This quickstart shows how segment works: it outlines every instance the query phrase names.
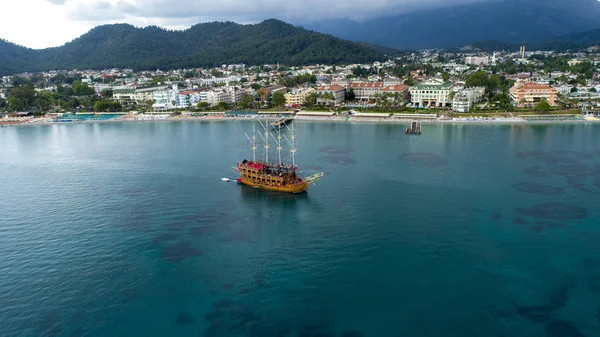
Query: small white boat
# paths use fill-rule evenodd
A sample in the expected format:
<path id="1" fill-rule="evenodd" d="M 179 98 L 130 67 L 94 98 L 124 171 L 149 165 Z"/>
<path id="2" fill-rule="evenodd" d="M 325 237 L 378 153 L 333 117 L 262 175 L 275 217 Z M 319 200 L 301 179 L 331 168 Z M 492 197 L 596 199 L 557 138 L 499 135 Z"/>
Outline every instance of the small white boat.
<path id="1" fill-rule="evenodd" d="M 228 182 L 232 179 L 226 178 L 221 178 L 221 180 L 225 182 Z"/>

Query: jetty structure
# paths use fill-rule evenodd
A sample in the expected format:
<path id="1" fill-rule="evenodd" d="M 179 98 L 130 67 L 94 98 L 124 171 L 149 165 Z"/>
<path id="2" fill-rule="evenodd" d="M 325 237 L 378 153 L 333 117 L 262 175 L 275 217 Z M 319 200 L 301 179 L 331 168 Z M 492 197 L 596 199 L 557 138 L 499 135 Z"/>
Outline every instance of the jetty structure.
<path id="1" fill-rule="evenodd" d="M 297 152 L 296 145 L 296 137 L 294 127 L 289 127 L 286 123 L 282 123 L 282 126 L 275 129 L 276 134 L 273 134 L 268 127 L 268 122 L 264 122 L 258 121 L 261 127 L 261 132 L 257 132 L 255 123 L 251 134 L 246 133 L 246 137 L 250 142 L 252 153 L 252 160 L 245 159 L 241 162 L 238 162 L 232 169 L 240 174 L 240 177 L 236 179 L 238 183 L 265 190 L 288 193 L 301 193 L 306 192 L 310 185 L 314 184 L 324 176 L 324 173 L 319 173 L 306 177 L 300 177 L 298 168 L 295 157 Z M 289 145 L 290 162 L 285 163 L 282 159 L 282 152 L 284 149 L 284 142 Z M 257 158 L 257 152 L 260 142 L 264 150 L 263 158 Z M 275 142 L 277 153 L 276 158 L 271 153 L 271 140 Z M 281 132 L 282 130 L 287 131 L 287 135 Z"/>
<path id="2" fill-rule="evenodd" d="M 415 120 L 413 120 L 405 132 L 408 135 L 421 135 L 421 125 L 419 121 Z"/>
<path id="3" fill-rule="evenodd" d="M 286 117 L 288 118 L 282 118 L 276 121 L 271 123 L 271 126 L 276 130 L 280 129 L 285 126 L 289 125 L 293 120 L 293 118 L 292 118 Z"/>

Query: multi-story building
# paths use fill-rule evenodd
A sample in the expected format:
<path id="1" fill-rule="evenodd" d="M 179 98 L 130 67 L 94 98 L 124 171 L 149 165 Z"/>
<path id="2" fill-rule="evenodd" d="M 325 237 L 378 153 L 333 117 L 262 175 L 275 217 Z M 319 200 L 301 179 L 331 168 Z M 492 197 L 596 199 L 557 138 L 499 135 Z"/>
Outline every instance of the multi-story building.
<path id="1" fill-rule="evenodd" d="M 315 93 L 315 89 L 311 88 L 300 88 L 284 94 L 284 95 L 286 99 L 286 106 L 291 107 L 299 107 L 304 104 L 308 95 Z"/>
<path id="2" fill-rule="evenodd" d="M 453 85 L 451 82 L 444 82 L 438 79 L 434 79 L 416 85 L 410 89 L 411 103 L 413 107 L 448 107 L 452 102 L 450 95 Z"/>
<path id="3" fill-rule="evenodd" d="M 393 85 L 384 86 L 381 91 L 381 94 L 385 96 L 387 100 L 391 100 L 401 102 L 408 101 L 409 95 L 409 86 L 404 84 L 397 84 Z"/>
<path id="4" fill-rule="evenodd" d="M 483 65 L 488 65 L 489 63 L 489 57 L 487 56 L 468 56 L 466 57 L 465 58 L 465 64 L 470 65 L 478 65 L 476 66 Z"/>
<path id="5" fill-rule="evenodd" d="M 135 93 L 135 100 L 138 104 L 145 101 L 153 100 L 154 98 L 154 92 L 157 91 L 166 90 L 168 86 L 157 86 L 155 87 L 140 87 L 136 88 Z"/>
<path id="6" fill-rule="evenodd" d="M 568 95 L 570 94 L 573 87 L 572 85 L 563 84 L 561 85 L 553 86 L 558 92 L 561 95 Z"/>
<path id="7" fill-rule="evenodd" d="M 182 99 L 179 96 L 179 91 L 177 85 L 173 85 L 172 89 L 166 88 L 162 90 L 157 90 L 153 92 L 153 98 L 155 102 L 152 107 L 156 110 L 163 111 L 177 108 Z"/>
<path id="8" fill-rule="evenodd" d="M 558 90 L 548 85 L 534 82 L 516 82 L 510 90 L 510 98 L 519 106 L 531 107 L 544 100 L 551 105 L 555 105 L 556 96 L 558 92 Z"/>
<path id="9" fill-rule="evenodd" d="M 237 86 L 225 86 L 224 89 L 226 95 L 226 99 L 225 101 L 229 103 L 237 103 L 241 102 L 243 95 L 244 92 L 242 88 Z"/>
<path id="10" fill-rule="evenodd" d="M 135 87 L 127 86 L 121 86 L 117 87 L 113 87 L 113 99 L 121 103 L 122 104 L 129 104 L 135 102 Z"/>
<path id="11" fill-rule="evenodd" d="M 377 94 L 379 94 L 384 86 L 383 82 L 349 82 L 349 88 L 353 91 L 355 96 L 355 100 L 360 101 L 365 101 L 374 100 Z"/>
<path id="12" fill-rule="evenodd" d="M 388 96 L 395 97 L 397 93 L 402 96 L 407 96 L 408 91 L 409 87 L 403 84 L 395 84 L 387 85 L 381 81 L 375 82 L 353 82 L 349 83 L 349 88 L 352 89 L 355 95 L 355 100 L 360 101 L 371 101 L 377 99 L 377 97 L 385 93 Z"/>
<path id="13" fill-rule="evenodd" d="M 485 93 L 485 88 L 481 87 L 473 87 L 469 88 L 466 88 L 455 93 L 452 102 L 452 107 L 454 111 L 459 112 L 468 112 L 475 103 L 482 101 L 483 97 Z"/>
<path id="14" fill-rule="evenodd" d="M 317 105 L 334 105 L 336 106 L 342 104 L 345 100 L 345 95 L 346 91 L 344 87 L 336 84 L 331 85 L 318 87 L 316 91 L 317 97 Z"/>
<path id="15" fill-rule="evenodd" d="M 231 82 L 239 82 L 242 78 L 238 76 L 231 76 L 227 77 L 220 77 L 204 78 L 191 81 L 202 86 L 212 86 L 222 84 L 228 84 Z"/>
<path id="16" fill-rule="evenodd" d="M 274 86 L 270 86 L 266 87 L 256 90 L 256 92 L 259 96 L 262 102 L 266 102 L 272 99 L 273 94 L 277 92 L 279 92 L 283 93 L 287 92 L 287 88 L 283 86 L 275 85 Z"/>

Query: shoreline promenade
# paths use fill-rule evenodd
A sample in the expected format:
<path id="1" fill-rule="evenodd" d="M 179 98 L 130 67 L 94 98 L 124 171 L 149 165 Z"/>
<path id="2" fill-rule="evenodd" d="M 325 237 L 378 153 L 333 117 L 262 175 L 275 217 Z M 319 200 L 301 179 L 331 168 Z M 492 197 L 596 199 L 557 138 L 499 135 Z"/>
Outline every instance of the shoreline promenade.
<path id="1" fill-rule="evenodd" d="M 350 116 L 294 116 L 293 119 L 299 121 L 322 122 L 358 123 L 405 124 L 415 119 L 424 124 L 552 124 L 575 123 L 599 123 L 600 119 L 592 116 L 582 116 L 578 119 L 551 120 L 537 119 L 533 120 L 521 117 L 478 117 L 480 116 L 445 118 L 441 117 L 421 119 L 417 117 L 413 118 L 381 117 L 382 116 L 373 117 L 361 115 L 360 117 Z M 53 117 L 26 117 L 0 118 L 0 127 L 24 126 L 56 124 L 78 124 L 132 122 L 186 122 L 197 121 L 210 122 L 264 119 L 275 120 L 279 119 L 277 112 L 266 114 L 243 116 L 229 116 L 217 113 L 207 116 L 176 116 L 153 114 L 126 115 L 110 119 L 96 120 L 60 120 Z M 280 115 L 287 114 L 283 110 Z"/>

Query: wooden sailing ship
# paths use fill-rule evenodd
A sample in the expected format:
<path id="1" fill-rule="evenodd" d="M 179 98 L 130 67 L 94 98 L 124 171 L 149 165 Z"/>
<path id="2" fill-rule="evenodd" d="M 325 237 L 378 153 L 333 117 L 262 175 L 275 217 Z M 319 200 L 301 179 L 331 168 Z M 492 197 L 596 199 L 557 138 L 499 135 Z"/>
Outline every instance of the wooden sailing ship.
<path id="1" fill-rule="evenodd" d="M 244 160 L 236 165 L 233 170 L 240 173 L 240 177 L 236 179 L 238 183 L 244 184 L 256 188 L 273 191 L 289 193 L 301 193 L 306 192 L 311 183 L 313 184 L 323 177 L 324 173 L 320 173 L 305 177 L 297 176 L 298 168 L 295 162 L 296 149 L 295 134 L 294 129 L 284 124 L 285 129 L 289 131 L 289 137 L 281 133 L 281 128 L 276 128 L 277 136 L 268 131 L 267 123 L 259 122 L 264 132 L 258 134 L 258 139 L 255 126 L 253 126 L 253 131 L 252 135 L 245 134 L 250 141 L 252 152 L 252 160 Z M 281 154 L 283 150 L 283 139 L 290 145 L 291 164 L 287 164 L 282 162 Z M 270 139 L 275 140 L 278 155 L 276 163 L 269 161 L 270 143 Z M 259 138 L 261 139 L 264 149 L 264 157 L 261 161 L 256 158 Z"/>

